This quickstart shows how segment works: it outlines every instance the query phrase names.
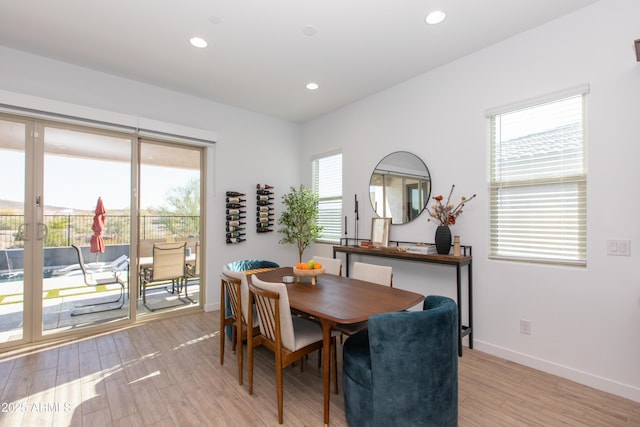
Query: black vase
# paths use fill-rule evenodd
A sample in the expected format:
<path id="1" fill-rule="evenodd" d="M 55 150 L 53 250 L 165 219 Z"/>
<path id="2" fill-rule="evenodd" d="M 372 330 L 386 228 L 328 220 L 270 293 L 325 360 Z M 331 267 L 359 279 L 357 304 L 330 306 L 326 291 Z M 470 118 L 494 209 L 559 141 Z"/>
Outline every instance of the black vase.
<path id="1" fill-rule="evenodd" d="M 442 255 L 449 254 L 451 243 L 452 235 L 449 226 L 441 226 L 443 225 L 437 227 L 435 234 L 435 242 L 437 253 Z"/>

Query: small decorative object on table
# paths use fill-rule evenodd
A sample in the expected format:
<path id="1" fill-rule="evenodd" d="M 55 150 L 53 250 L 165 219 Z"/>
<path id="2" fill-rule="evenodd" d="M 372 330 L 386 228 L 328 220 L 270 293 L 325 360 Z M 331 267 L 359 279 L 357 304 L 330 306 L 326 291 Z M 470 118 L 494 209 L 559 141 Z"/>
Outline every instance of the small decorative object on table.
<path id="1" fill-rule="evenodd" d="M 451 234 L 450 225 L 455 225 L 457 217 L 463 212 L 462 209 L 468 201 L 476 197 L 476 193 L 469 197 L 462 196 L 460 202 L 456 205 L 450 201 L 455 185 L 452 186 L 445 205 L 442 202 L 444 198 L 441 194 L 432 198 L 436 201 L 428 211 L 431 217 L 428 221 L 432 218 L 439 224 L 436 230 L 435 237 L 435 242 L 438 254 L 449 254 L 451 246 Z"/>
<path id="2" fill-rule="evenodd" d="M 299 282 L 301 277 L 311 277 L 311 284 L 316 286 L 316 277 L 324 273 L 325 269 L 321 264 L 313 260 L 311 260 L 305 263 L 298 263 L 293 269 L 293 273 L 296 277 L 296 281 Z"/>

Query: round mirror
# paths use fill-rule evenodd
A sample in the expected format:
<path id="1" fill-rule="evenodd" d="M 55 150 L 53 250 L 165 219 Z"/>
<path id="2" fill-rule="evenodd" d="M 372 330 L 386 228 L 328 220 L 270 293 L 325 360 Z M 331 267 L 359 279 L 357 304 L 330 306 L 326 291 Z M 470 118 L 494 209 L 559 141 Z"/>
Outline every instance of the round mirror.
<path id="1" fill-rule="evenodd" d="M 389 154 L 380 161 L 371 175 L 369 191 L 371 204 L 374 210 L 379 217 L 392 219 L 392 224 L 402 224 L 407 223 L 419 216 L 426 206 L 430 196 L 431 188 L 431 182 L 429 170 L 423 161 L 412 153 L 401 151 Z"/>

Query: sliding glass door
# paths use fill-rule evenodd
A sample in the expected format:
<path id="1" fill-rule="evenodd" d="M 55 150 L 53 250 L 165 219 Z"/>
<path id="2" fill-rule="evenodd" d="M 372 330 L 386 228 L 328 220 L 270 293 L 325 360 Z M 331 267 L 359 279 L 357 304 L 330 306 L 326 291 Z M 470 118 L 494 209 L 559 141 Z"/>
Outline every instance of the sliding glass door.
<path id="1" fill-rule="evenodd" d="M 104 328 L 150 314 L 161 315 L 178 310 L 202 307 L 204 286 L 200 278 L 203 255 L 201 210 L 204 148 L 140 138 L 132 132 L 123 132 L 55 123 L 8 115 L 0 115 L 0 261 L 0 349 L 38 341 L 62 334 L 71 335 L 85 328 Z M 141 271 L 148 272 L 154 268 L 153 246 L 161 243 L 184 243 L 184 258 L 180 260 L 180 270 L 174 280 L 140 281 Z"/>
<path id="2" fill-rule="evenodd" d="M 140 156 L 139 237 L 138 252 L 142 277 L 140 291 L 142 295 L 142 304 L 138 303 L 138 315 L 143 316 L 152 313 L 161 313 L 199 306 L 202 299 L 202 282 L 200 278 L 200 265 L 203 252 L 201 242 L 201 186 L 204 152 L 202 148 L 174 144 L 146 139 L 140 139 Z M 154 257 L 154 247 L 169 250 L 178 247 L 184 247 L 184 278 L 155 278 L 153 273 L 162 267 Z"/>
<path id="3" fill-rule="evenodd" d="M 132 204 L 132 154 L 136 145 L 135 136 L 62 125 L 6 115 L 0 117 L 0 213 L 0 348 L 38 341 L 54 334 L 73 333 L 81 329 L 119 320 L 128 320 L 131 316 L 128 294 Z M 95 225 L 98 198 L 107 209 L 97 229 Z M 121 260 L 117 265 L 111 262 Z"/>
<path id="4" fill-rule="evenodd" d="M 0 246 L 0 345 L 25 341 L 25 326 L 28 331 L 29 321 L 25 322 L 25 293 L 30 293 L 31 287 L 25 287 L 25 282 L 31 278 L 25 278 L 25 243 L 30 244 L 29 238 L 34 228 L 33 222 L 27 225 L 25 196 L 26 190 L 26 160 L 27 138 L 32 132 L 27 122 L 16 118 L 0 117 L 0 177 Z"/>
<path id="5" fill-rule="evenodd" d="M 110 132 L 72 128 L 48 124 L 39 130 L 43 143 L 42 192 L 42 222 L 45 228 L 42 251 L 43 285 L 42 294 L 42 328 L 44 332 L 59 332 L 129 318 L 129 272 L 131 229 L 132 148 L 135 144 L 135 137 Z"/>

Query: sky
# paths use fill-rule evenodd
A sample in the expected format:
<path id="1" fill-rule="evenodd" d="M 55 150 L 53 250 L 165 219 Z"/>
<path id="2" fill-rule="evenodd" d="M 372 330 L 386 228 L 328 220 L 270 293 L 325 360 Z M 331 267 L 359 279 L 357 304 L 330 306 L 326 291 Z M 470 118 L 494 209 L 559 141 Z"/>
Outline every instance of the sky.
<path id="1" fill-rule="evenodd" d="M 102 197 L 106 211 L 128 209 L 130 204 L 130 168 L 128 164 L 116 162 L 47 155 L 45 159 L 44 190 L 44 202 L 46 206 L 51 206 L 82 210 L 94 210 L 98 197 Z M 163 206 L 164 197 L 172 189 L 184 185 L 192 179 L 200 177 L 198 171 L 172 168 L 149 166 L 141 166 L 141 209 Z M 0 188 L 0 199 L 15 201 L 24 201 L 25 182 L 24 163 L 24 153 L 0 150 Z"/>

